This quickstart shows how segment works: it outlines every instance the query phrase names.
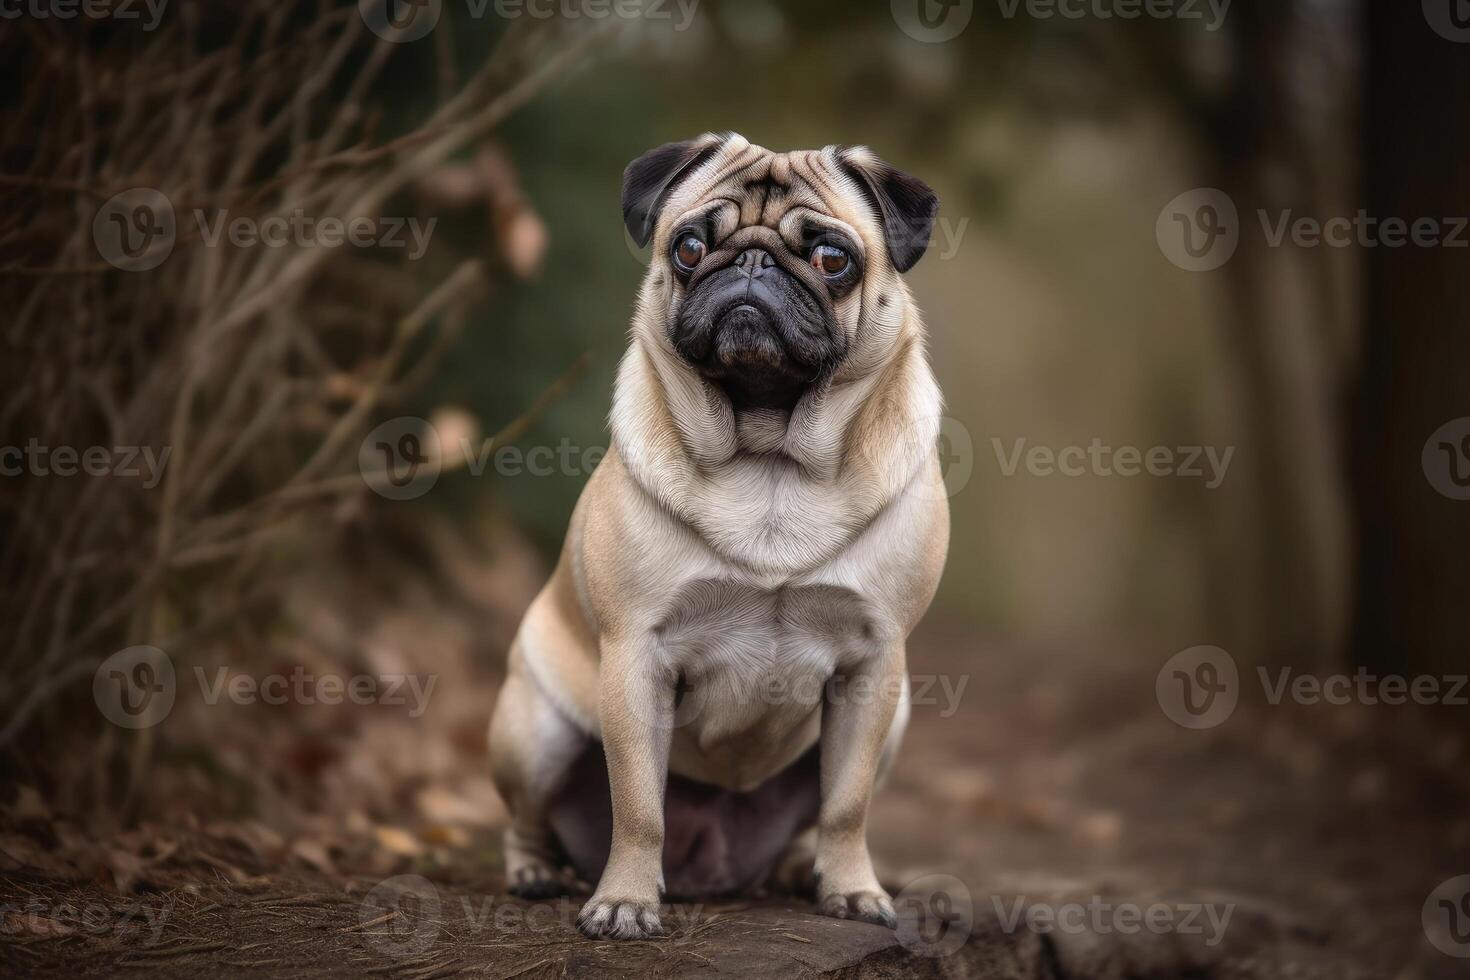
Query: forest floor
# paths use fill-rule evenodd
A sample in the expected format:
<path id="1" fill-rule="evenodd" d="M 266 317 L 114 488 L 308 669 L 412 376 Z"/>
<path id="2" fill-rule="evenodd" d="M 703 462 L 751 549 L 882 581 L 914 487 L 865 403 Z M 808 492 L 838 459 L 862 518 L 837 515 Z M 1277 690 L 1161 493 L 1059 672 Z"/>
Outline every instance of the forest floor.
<path id="1" fill-rule="evenodd" d="M 489 669 L 452 679 L 446 748 L 412 738 L 416 728 L 330 728 L 353 749 L 339 757 L 311 740 L 242 765 L 296 771 L 297 784 L 271 773 L 283 797 L 317 786 L 316 813 L 290 821 L 259 818 L 280 807 L 256 796 L 252 818 L 211 816 L 197 795 L 229 781 L 160 783 L 129 829 L 102 832 L 29 786 L 0 813 L 0 975 L 82 977 L 128 975 L 498 977 L 760 975 L 771 977 L 1224 978 L 1434 978 L 1470 975 L 1469 964 L 1432 946 L 1421 917 L 1438 885 L 1470 871 L 1470 709 L 1277 705 L 1248 696 L 1225 723 L 1201 732 L 1179 728 L 1161 712 L 1153 692 L 1157 668 L 1111 667 L 1094 655 L 1018 649 L 946 624 L 928 624 L 910 643 L 912 674 L 942 678 L 916 707 L 898 765 L 875 801 L 869 835 L 881 876 L 900 899 L 901 930 L 817 917 L 803 899 L 777 897 L 670 907 L 668 938 L 630 943 L 588 941 L 574 931 L 581 896 L 527 904 L 506 895 L 497 838 L 505 812 L 484 791 L 483 727 L 496 679 Z M 378 779 L 416 768 L 449 782 L 392 783 L 364 797 L 342 773 Z M 347 812 L 325 805 L 327 799 L 357 800 Z"/>

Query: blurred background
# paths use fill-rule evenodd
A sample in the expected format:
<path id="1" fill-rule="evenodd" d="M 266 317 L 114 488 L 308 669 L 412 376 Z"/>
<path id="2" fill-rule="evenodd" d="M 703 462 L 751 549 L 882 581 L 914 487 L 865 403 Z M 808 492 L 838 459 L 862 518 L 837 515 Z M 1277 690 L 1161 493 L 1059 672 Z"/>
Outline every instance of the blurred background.
<path id="1" fill-rule="evenodd" d="M 948 567 L 931 615 L 910 644 L 911 672 L 938 681 L 873 819 L 874 853 L 893 888 L 939 869 L 981 895 L 1210 895 L 1239 909 L 1230 942 L 1204 952 L 1066 945 L 1032 976 L 1451 976 L 1470 947 L 1453 911 L 1470 865 L 1465 599 L 1470 583 L 1470 423 L 1467 133 L 1457 97 L 1470 86 L 1470 17 L 1457 0 L 899 1 L 834 5 L 763 0 L 107 3 L 72 14 L 40 0 L 0 23 L 7 106 L 0 118 L 0 286 L 5 292 L 0 511 L 5 688 L 0 693 L 1 846 L 10 966 L 41 972 L 120 963 L 195 970 L 221 928 L 252 936 L 249 914 L 218 922 L 221 894 L 351 893 L 409 869 L 445 888 L 494 893 L 504 810 L 488 780 L 483 734 L 511 635 L 555 559 L 572 506 L 606 444 L 611 386 L 646 259 L 625 233 L 618 206 L 622 167 L 653 145 L 721 129 L 777 150 L 859 143 L 934 186 L 943 202 L 929 252 L 909 276 L 948 406 L 942 442 L 953 520 Z M 177 934 L 139 954 L 126 935 L 81 931 L 58 904 L 65 893 L 120 907 L 144 893 L 170 905 Z M 1172 664 L 1220 678 L 1230 710 L 1180 715 Z M 1277 678 L 1356 679 L 1340 704 L 1279 691 Z M 299 965 L 341 956 L 306 927 L 276 936 Z M 1425 703 L 1383 704 L 1383 677 L 1434 680 Z M 361 703 L 322 696 L 322 677 L 368 680 Z M 538 955 L 505 939 L 494 968 L 539 970 Z M 324 221 L 361 222 L 363 242 L 333 243 Z M 460 964 L 435 945 L 415 965 Z M 291 692 L 272 703 L 261 683 L 277 676 Z M 298 915 L 335 923 L 329 901 Z"/>

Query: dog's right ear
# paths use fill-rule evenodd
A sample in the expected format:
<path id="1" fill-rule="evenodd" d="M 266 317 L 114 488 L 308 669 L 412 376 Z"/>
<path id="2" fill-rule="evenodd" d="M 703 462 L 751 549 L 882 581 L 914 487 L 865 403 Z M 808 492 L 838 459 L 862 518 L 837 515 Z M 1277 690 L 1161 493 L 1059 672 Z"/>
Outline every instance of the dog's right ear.
<path id="1" fill-rule="evenodd" d="M 651 240 L 659 211 L 669 194 L 679 181 L 711 158 L 725 142 L 728 134 L 710 133 L 695 139 L 669 143 L 648 151 L 628 165 L 624 173 L 622 193 L 622 209 L 624 221 L 629 234 L 638 247 L 644 247 Z"/>

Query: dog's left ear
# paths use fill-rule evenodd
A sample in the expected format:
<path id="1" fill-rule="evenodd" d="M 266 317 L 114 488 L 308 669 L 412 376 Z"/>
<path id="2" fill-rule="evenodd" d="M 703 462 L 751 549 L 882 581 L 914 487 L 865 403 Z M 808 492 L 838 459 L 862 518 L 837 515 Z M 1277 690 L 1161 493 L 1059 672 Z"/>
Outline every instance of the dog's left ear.
<path id="1" fill-rule="evenodd" d="M 626 229 L 639 248 L 646 246 L 653 236 L 659 210 L 676 184 L 710 158 L 726 140 L 727 135 L 709 133 L 695 139 L 665 144 L 645 153 L 630 163 L 624 171 L 622 194 L 622 211 Z"/>
<path id="2" fill-rule="evenodd" d="M 906 272 L 916 264 L 928 248 L 934 219 L 939 206 L 938 196 L 925 182 L 894 167 L 873 155 L 866 147 L 844 147 L 838 149 L 837 155 L 845 170 L 859 182 L 882 219 L 887 247 L 892 263 L 899 273 Z"/>

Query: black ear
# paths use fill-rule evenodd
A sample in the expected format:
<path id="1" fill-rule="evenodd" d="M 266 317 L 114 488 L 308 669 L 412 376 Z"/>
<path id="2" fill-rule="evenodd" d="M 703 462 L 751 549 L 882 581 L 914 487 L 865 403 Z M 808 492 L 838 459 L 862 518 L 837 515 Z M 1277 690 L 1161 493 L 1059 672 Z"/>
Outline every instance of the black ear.
<path id="1" fill-rule="evenodd" d="M 704 163 L 716 152 L 724 138 L 711 133 L 696 139 L 669 143 L 648 151 L 629 164 L 624 172 L 622 194 L 622 211 L 625 225 L 634 242 L 641 248 L 651 240 L 659 209 L 678 181 Z"/>
<path id="2" fill-rule="evenodd" d="M 940 205 L 937 196 L 927 184 L 875 157 L 864 148 L 841 148 L 838 155 L 845 168 L 861 185 L 881 219 L 891 260 L 898 273 L 906 272 L 914 266 L 928 248 L 934 218 Z"/>

